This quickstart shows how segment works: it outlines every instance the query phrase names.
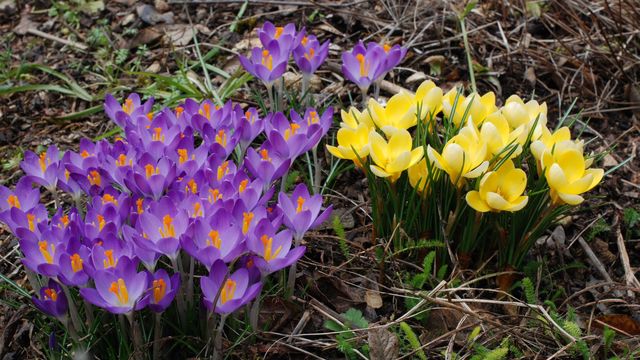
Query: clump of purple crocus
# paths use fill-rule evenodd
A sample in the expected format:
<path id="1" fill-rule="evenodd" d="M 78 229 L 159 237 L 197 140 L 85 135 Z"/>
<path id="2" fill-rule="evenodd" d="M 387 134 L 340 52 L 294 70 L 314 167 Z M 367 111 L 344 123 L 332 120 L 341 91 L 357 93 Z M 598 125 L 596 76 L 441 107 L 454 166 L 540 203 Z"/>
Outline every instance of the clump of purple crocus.
<path id="1" fill-rule="evenodd" d="M 270 22 L 266 22 L 257 31 L 261 45 L 252 49 L 248 58 L 240 54 L 239 59 L 245 70 L 262 81 L 268 90 L 272 110 L 277 111 L 281 98 L 282 89 L 274 91 L 274 83 L 280 87 L 278 81 L 286 71 L 289 60 L 292 55 L 295 62 L 303 76 L 302 93 L 306 93 L 311 75 L 320 67 L 327 57 L 330 43 L 326 40 L 322 45 L 314 35 L 306 35 L 305 30 L 297 31 L 295 25 L 291 23 L 284 26 L 276 26 Z"/>
<path id="2" fill-rule="evenodd" d="M 109 313 L 126 315 L 134 327 L 141 311 L 154 311 L 158 340 L 162 334 L 160 319 L 174 303 L 179 324 L 186 325 L 186 312 L 203 308 L 209 318 L 214 314 L 229 315 L 258 298 L 264 279 L 270 274 L 295 264 L 305 250 L 297 239 L 328 216 L 330 208 L 321 213 L 321 195 L 310 196 L 306 188 L 297 187 L 292 198 L 276 190 L 296 158 L 317 146 L 331 124 L 332 110 L 319 115 L 314 108 L 307 110 L 303 117 L 293 112 L 290 119 L 281 113 L 260 115 L 254 107 L 245 111 L 231 102 L 218 106 L 205 99 L 201 104 L 189 99 L 174 109 L 152 110 L 153 98 L 143 103 L 138 95 L 132 94 L 121 104 L 108 94 L 105 103 L 105 112 L 124 131 L 111 142 L 82 140 L 79 151 L 60 151 L 54 146 L 39 154 L 27 152 L 21 166 L 27 175 L 18 181 L 14 190 L 0 185 L 0 219 L 17 238 L 29 278 L 38 295 L 32 299 L 38 309 L 60 320 L 72 334 L 85 333 L 90 329 L 96 307 Z M 271 83 L 275 68 L 287 68 L 279 53 L 289 54 L 300 45 L 301 35 L 291 25 L 281 29 L 266 24 L 260 36 L 273 59 L 262 63 L 263 52 L 255 53 L 259 72 Z M 57 199 L 61 192 L 69 194 L 75 201 L 73 207 L 58 203 L 51 215 L 40 201 L 40 187 L 44 187 Z M 307 202 L 293 214 L 285 214 L 289 206 L 299 198 Z M 310 44 L 316 38 L 307 38 L 305 46 L 326 47 Z M 160 350 L 154 344 L 154 354 Z"/>

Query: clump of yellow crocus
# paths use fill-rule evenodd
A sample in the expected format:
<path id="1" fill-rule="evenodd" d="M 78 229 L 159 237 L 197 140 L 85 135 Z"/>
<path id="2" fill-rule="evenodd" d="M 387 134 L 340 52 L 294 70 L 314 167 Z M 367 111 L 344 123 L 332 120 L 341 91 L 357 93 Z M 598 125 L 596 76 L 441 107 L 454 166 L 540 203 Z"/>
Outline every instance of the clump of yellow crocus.
<path id="1" fill-rule="evenodd" d="M 370 155 L 373 163 L 370 167 L 372 172 L 377 176 L 385 178 L 389 178 L 391 182 L 395 182 L 403 171 L 413 166 L 423 158 L 424 150 L 422 146 L 412 149 L 412 138 L 408 131 L 403 129 L 396 129 L 389 137 L 388 142 L 378 133 L 374 129 L 369 133 Z"/>
<path id="2" fill-rule="evenodd" d="M 444 171 L 448 174 L 452 183 L 460 188 L 465 184 L 464 178 L 476 178 L 486 171 L 489 165 L 489 161 L 486 161 L 487 145 L 480 139 L 478 131 L 471 119 L 468 119 L 467 125 L 460 130 L 459 134 L 455 136 L 446 143 L 441 154 L 437 153 L 429 144 L 427 148 L 427 153 L 429 160 L 433 162 L 435 166 Z"/>
<path id="3" fill-rule="evenodd" d="M 466 198 L 467 203 L 474 209 L 479 212 L 486 212 L 491 211 L 495 212 L 506 211 L 512 212 L 520 210 L 525 207 L 528 201 L 528 196 L 522 196 L 527 184 L 527 177 L 524 171 L 516 168 L 511 160 L 507 160 L 497 170 L 488 172 L 483 176 L 480 182 L 478 191 L 474 190 L 467 193 Z"/>
<path id="4" fill-rule="evenodd" d="M 495 95 L 492 91 L 481 96 L 475 92 L 466 97 L 462 94 L 458 95 L 458 90 L 454 88 L 444 95 L 442 102 L 443 110 L 443 114 L 455 124 L 459 126 L 462 123 L 467 121 L 466 117 L 471 118 L 476 126 L 480 125 L 488 115 L 498 110 L 495 104 Z M 456 95 L 458 98 L 456 103 Z M 465 112 L 468 115 L 465 117 Z"/>
<path id="5" fill-rule="evenodd" d="M 403 91 L 391 97 L 385 106 L 379 103 L 375 99 L 370 99 L 368 103 L 368 110 L 375 125 L 388 135 L 392 133 L 397 129 L 408 129 L 416 125 L 416 106 L 413 95 L 406 91 Z"/>

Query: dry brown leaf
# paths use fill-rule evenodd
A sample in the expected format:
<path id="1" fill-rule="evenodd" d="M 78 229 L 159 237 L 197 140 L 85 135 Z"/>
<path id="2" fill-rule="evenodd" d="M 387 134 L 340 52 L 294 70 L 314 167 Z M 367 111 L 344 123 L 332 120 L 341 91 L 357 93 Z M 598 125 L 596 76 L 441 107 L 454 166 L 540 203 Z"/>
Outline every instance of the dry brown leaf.
<path id="1" fill-rule="evenodd" d="M 370 354 L 370 360 L 380 360 L 395 359 L 398 357 L 399 349 L 399 342 L 397 337 L 391 332 L 385 328 L 375 328 L 368 331 L 368 338 Z"/>
<path id="2" fill-rule="evenodd" d="M 368 306 L 374 309 L 377 309 L 382 307 L 383 303 L 382 299 L 378 291 L 372 290 L 367 290 L 365 294 L 365 300 Z"/>
<path id="3" fill-rule="evenodd" d="M 621 314 L 612 314 L 610 315 L 604 315 L 596 318 L 594 326 L 598 327 L 602 327 L 601 323 L 603 323 L 615 330 L 619 330 L 624 332 L 630 335 L 635 336 L 640 335 L 640 324 L 636 320 L 631 317 L 627 315 Z"/>

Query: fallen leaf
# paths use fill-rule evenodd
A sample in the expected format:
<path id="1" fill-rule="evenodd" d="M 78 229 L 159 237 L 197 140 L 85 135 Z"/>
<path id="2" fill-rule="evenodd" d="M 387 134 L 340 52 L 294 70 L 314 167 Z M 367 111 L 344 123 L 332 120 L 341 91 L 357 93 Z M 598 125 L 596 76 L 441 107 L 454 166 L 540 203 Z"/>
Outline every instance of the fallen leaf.
<path id="1" fill-rule="evenodd" d="M 614 330 L 622 331 L 630 335 L 635 336 L 640 335 L 640 324 L 636 320 L 631 317 L 627 315 L 621 314 L 613 314 L 609 315 L 604 315 L 596 318 L 596 323 L 595 321 L 594 326 L 598 327 L 602 327 L 602 323 L 608 326 Z"/>
<path id="2" fill-rule="evenodd" d="M 365 294 L 365 300 L 368 306 L 374 309 L 378 309 L 382 307 L 383 303 L 382 299 L 378 291 L 372 290 L 367 290 Z"/>
<path id="3" fill-rule="evenodd" d="M 397 337 L 391 332 L 385 328 L 375 328 L 368 331 L 368 338 L 370 354 L 370 360 L 376 360 L 397 359 L 399 352 L 399 342 Z"/>
<path id="4" fill-rule="evenodd" d="M 174 25 L 169 25 L 164 27 L 165 35 L 164 40 L 169 43 L 176 47 L 185 46 L 189 44 L 197 33 L 197 29 L 187 24 L 178 24 Z"/>
<path id="5" fill-rule="evenodd" d="M 174 20 L 173 18 L 174 14 L 172 12 L 160 13 L 152 6 L 147 4 L 143 4 L 136 7 L 136 12 L 139 18 L 144 22 L 148 24 L 153 25 L 160 23 L 173 24 Z"/>
<path id="6" fill-rule="evenodd" d="M 533 66 L 526 68 L 526 70 L 524 76 L 527 81 L 533 86 L 535 85 L 537 77 L 536 78 L 535 70 Z"/>
<path id="7" fill-rule="evenodd" d="M 406 79 L 406 83 L 410 84 L 413 83 L 425 80 L 427 77 L 425 73 L 420 71 L 418 71 L 413 74 Z"/>

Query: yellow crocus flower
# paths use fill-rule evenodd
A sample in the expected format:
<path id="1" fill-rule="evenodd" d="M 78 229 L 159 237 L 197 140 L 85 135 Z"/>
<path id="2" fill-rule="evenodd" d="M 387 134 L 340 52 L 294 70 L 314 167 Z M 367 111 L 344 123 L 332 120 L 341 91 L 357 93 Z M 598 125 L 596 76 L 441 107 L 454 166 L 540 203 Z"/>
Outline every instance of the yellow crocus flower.
<path id="1" fill-rule="evenodd" d="M 361 124 L 365 124 L 368 128 L 373 128 L 374 126 L 371 116 L 367 110 L 360 112 L 356 107 L 352 107 L 347 111 L 341 109 L 341 117 L 342 121 L 340 124 L 340 128 L 347 128 L 356 129 Z"/>
<path id="2" fill-rule="evenodd" d="M 516 168 L 511 160 L 507 160 L 497 170 L 488 172 L 484 175 L 480 181 L 479 190 L 470 191 L 466 195 L 466 201 L 472 208 L 479 212 L 486 212 L 491 211 L 495 212 L 506 211 L 512 212 L 520 210 L 525 207 L 528 201 L 528 197 L 522 195 L 526 187 L 527 181 L 526 173 L 522 170 Z"/>
<path id="3" fill-rule="evenodd" d="M 378 133 L 373 129 L 369 134 L 370 153 L 373 163 L 370 167 L 372 172 L 377 176 L 382 177 L 389 177 L 391 182 L 395 182 L 403 171 L 413 166 L 423 158 L 424 150 L 422 146 L 412 149 L 412 140 L 411 136 L 407 130 L 397 129 L 389 138 L 388 142 Z"/>
<path id="4" fill-rule="evenodd" d="M 417 90 L 414 99 L 416 107 L 420 109 L 420 119 L 423 121 L 428 121 L 442 111 L 443 92 L 441 88 L 435 85 L 434 81 L 428 80 L 422 83 Z"/>
<path id="5" fill-rule="evenodd" d="M 554 203 L 565 203 L 571 205 L 577 205 L 585 200 L 581 195 L 595 187 L 602 179 L 604 175 L 603 169 L 589 169 L 592 159 L 585 159 L 582 152 L 582 142 L 563 141 L 556 144 L 552 153 L 546 152 L 543 156 L 542 161 L 542 165 L 545 170 L 545 176 L 550 189 L 550 194 Z"/>
<path id="6" fill-rule="evenodd" d="M 327 150 L 333 155 L 342 159 L 352 160 L 356 165 L 361 167 L 360 158 L 364 161 L 369 154 L 370 150 L 369 141 L 369 137 L 370 127 L 364 123 L 360 123 L 356 128 L 344 127 L 338 130 L 337 137 L 338 147 L 327 145 Z"/>
<path id="7" fill-rule="evenodd" d="M 428 159 L 424 158 L 418 162 L 418 163 L 411 167 L 407 170 L 410 183 L 413 188 L 415 188 L 418 193 L 425 195 L 428 188 L 429 180 L 429 176 L 427 164 L 427 160 Z"/>
<path id="8" fill-rule="evenodd" d="M 416 106 L 413 95 L 405 91 L 401 92 L 391 97 L 385 107 L 372 98 L 368 103 L 368 109 L 375 125 L 389 136 L 397 129 L 408 129 L 416 125 Z"/>
<path id="9" fill-rule="evenodd" d="M 501 110 L 502 113 L 505 117 L 512 129 L 515 129 L 522 125 L 528 124 L 538 118 L 538 123 L 542 124 L 546 124 L 547 120 L 547 107 L 546 103 L 539 104 L 536 100 L 531 100 L 526 103 L 517 95 L 511 95 L 506 101 Z"/>
<path id="10" fill-rule="evenodd" d="M 480 136 L 483 142 L 487 143 L 487 160 L 492 160 L 490 159 L 499 154 L 501 158 L 511 152 L 511 147 L 515 147 L 515 149 L 511 154 L 511 158 L 518 156 L 522 151 L 522 147 L 517 141 L 523 129 L 521 128 L 511 131 L 510 130 L 509 125 L 501 112 L 497 111 L 487 116 L 480 129 Z"/>
<path id="11" fill-rule="evenodd" d="M 469 118 L 467 125 L 460 130 L 459 134 L 455 136 L 445 144 L 441 155 L 437 152 L 428 144 L 427 153 L 429 160 L 433 162 L 435 166 L 444 171 L 449 175 L 451 182 L 459 187 L 463 186 L 465 182 L 463 178 L 476 178 L 486 171 L 490 163 L 485 160 L 487 152 L 487 145 L 480 139 L 478 131 L 473 123 Z"/>
<path id="12" fill-rule="evenodd" d="M 467 112 L 467 117 L 472 119 L 474 124 L 478 126 L 483 122 L 488 115 L 498 110 L 495 104 L 495 95 L 492 91 L 481 96 L 475 92 L 466 97 L 460 93 L 456 103 L 456 97 L 458 93 L 457 89 L 453 88 L 442 98 L 443 114 L 456 125 L 459 125 L 467 120 L 464 116 Z"/>

